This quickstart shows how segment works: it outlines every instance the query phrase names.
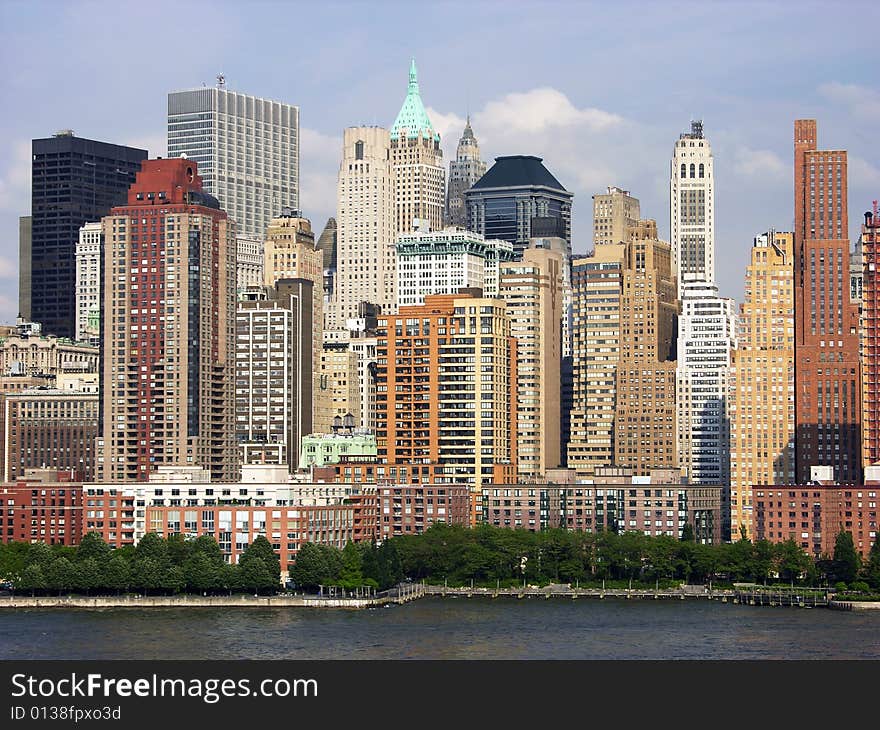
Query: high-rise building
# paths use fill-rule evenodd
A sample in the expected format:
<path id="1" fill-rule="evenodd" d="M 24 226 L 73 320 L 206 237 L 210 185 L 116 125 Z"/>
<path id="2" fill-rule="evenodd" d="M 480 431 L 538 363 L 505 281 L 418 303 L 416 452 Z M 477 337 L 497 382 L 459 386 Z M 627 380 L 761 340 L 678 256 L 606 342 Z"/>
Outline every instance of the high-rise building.
<path id="1" fill-rule="evenodd" d="M 263 285 L 264 279 L 264 242 L 262 237 L 242 235 L 236 235 L 236 279 L 238 292 L 242 292 L 250 287 L 259 287 Z"/>
<path id="2" fill-rule="evenodd" d="M 676 449 L 676 391 L 675 332 L 677 309 L 676 285 L 671 263 L 671 246 L 658 239 L 656 221 L 649 219 L 641 221 L 633 230 L 630 241 L 626 244 L 622 270 L 619 275 L 621 283 L 619 352 L 615 383 L 614 466 L 630 467 L 635 475 L 649 475 L 651 469 L 676 467 L 678 463 Z"/>
<path id="3" fill-rule="evenodd" d="M 409 233 L 397 238 L 397 294 L 399 306 L 422 305 L 427 294 L 453 294 L 464 288 L 481 288 L 485 297 L 497 297 L 499 293 L 499 271 L 501 266 L 513 259 L 513 247 L 510 242 L 502 240 L 488 240 L 478 234 L 456 227 L 448 227 L 441 231 Z"/>
<path id="4" fill-rule="evenodd" d="M 708 139 L 704 138 L 702 121 L 692 121 L 690 133 L 682 133 L 675 145 L 670 171 L 670 211 L 673 269 L 676 273 L 678 291 L 682 295 L 685 282 L 693 281 L 700 282 L 714 281 L 714 181 L 713 158 Z"/>
<path id="5" fill-rule="evenodd" d="M 447 189 L 446 208 L 446 225 L 463 227 L 467 227 L 467 213 L 464 193 L 471 187 L 485 174 L 487 166 L 480 156 L 479 146 L 470 123 L 469 115 L 464 130 L 457 146 L 456 159 L 450 161 L 449 177 Z"/>
<path id="6" fill-rule="evenodd" d="M 32 236 L 32 216 L 19 216 L 19 316 L 28 321 L 31 319 L 31 278 Z"/>
<path id="7" fill-rule="evenodd" d="M 880 283 L 878 269 L 880 262 L 880 216 L 875 200 L 873 210 L 866 213 L 859 241 L 860 252 L 863 259 L 863 274 L 861 280 L 861 291 L 855 290 L 850 293 L 860 295 L 863 324 L 862 331 L 862 391 L 863 413 L 862 421 L 863 445 L 863 462 L 865 467 L 880 463 Z"/>
<path id="8" fill-rule="evenodd" d="M 859 309 L 850 296 L 847 196 L 847 153 L 843 150 L 818 150 L 816 120 L 796 120 L 794 124 L 794 190 L 795 212 L 794 249 L 795 305 L 795 371 L 796 483 L 807 483 L 811 466 L 832 466 L 834 479 L 840 483 L 859 483 L 862 475 L 861 394 L 859 351 Z"/>
<path id="9" fill-rule="evenodd" d="M 594 245 L 615 244 L 625 243 L 629 240 L 630 230 L 637 225 L 640 219 L 640 203 L 638 199 L 630 196 L 630 192 L 614 186 L 609 186 L 606 193 L 593 195 L 593 239 Z"/>
<path id="10" fill-rule="evenodd" d="M 104 263 L 101 443 L 99 447 L 98 479 L 109 482 L 145 481 L 159 465 L 198 466 L 208 469 L 214 481 L 235 481 L 238 473 L 234 428 L 234 342 L 236 283 L 234 227 L 215 198 L 203 191 L 195 161 L 179 159 L 146 160 L 128 194 L 128 205 L 116 207 L 103 220 L 105 248 Z"/>
<path id="11" fill-rule="evenodd" d="M 22 266 L 30 270 L 30 280 L 20 290 L 19 312 L 26 318 L 41 323 L 44 333 L 72 339 L 76 336 L 76 251 L 80 228 L 88 222 L 100 220 L 114 206 L 124 203 L 127 191 L 148 152 L 144 150 L 77 137 L 68 129 L 49 138 L 32 140 L 32 199 L 30 227 L 19 227 L 22 238 L 30 234 L 29 242 L 21 240 L 21 251 L 28 261 Z"/>
<path id="12" fill-rule="evenodd" d="M 584 477 L 593 476 L 596 468 L 614 465 L 615 380 L 619 357 L 622 280 L 625 244 L 619 243 L 596 246 L 591 256 L 574 259 L 572 269 L 573 307 L 572 328 L 573 390 L 568 451 L 568 467 Z"/>
<path id="13" fill-rule="evenodd" d="M 97 347 L 100 341 L 101 264 L 102 226 L 101 222 L 90 222 L 81 227 L 75 255 L 76 263 L 76 320 L 75 339 L 80 342 L 86 342 Z"/>
<path id="14" fill-rule="evenodd" d="M 401 307 L 398 313 L 378 319 L 376 377 L 376 430 L 379 461 L 377 478 L 405 482 L 468 483 L 476 489 L 492 481 L 497 468 L 507 468 L 506 474 L 512 477 L 516 458 L 516 340 L 511 336 L 505 301 L 462 293 L 457 295 L 429 295 L 422 306 Z M 478 374 L 468 370 L 480 362 Z"/>
<path id="15" fill-rule="evenodd" d="M 771 231 L 755 237 L 745 279 L 745 297 L 738 320 L 737 348 L 734 352 L 730 371 L 727 409 L 730 427 L 730 493 L 731 535 L 734 540 L 744 531 L 751 538 L 753 486 L 793 483 L 794 476 L 794 345 L 792 233 Z"/>
<path id="16" fill-rule="evenodd" d="M 348 342 L 326 342 L 323 347 L 318 385 L 322 392 L 322 397 L 315 399 L 316 403 L 320 403 L 321 409 L 314 419 L 313 432 L 328 434 L 333 430 L 334 419 L 350 416 L 354 424 L 360 424 L 362 416 L 361 394 L 359 384 L 358 354 L 351 349 Z"/>
<path id="17" fill-rule="evenodd" d="M 361 303 L 368 302 L 378 305 L 384 314 L 396 308 L 395 198 L 394 175 L 391 162 L 391 144 L 389 131 L 378 127 L 355 127 L 344 130 L 343 155 L 339 170 L 337 204 L 337 274 L 334 287 L 335 304 L 326 324 L 327 329 L 345 329 L 347 319 L 357 318 Z"/>
<path id="18" fill-rule="evenodd" d="M 263 237 L 271 219 L 284 207 L 299 208 L 299 107 L 227 90 L 221 74 L 217 88 L 202 88 L 169 93 L 167 113 L 167 153 L 170 158 L 184 156 L 197 162 L 205 191 L 218 199 L 222 208 L 235 223 L 239 234 Z"/>
<path id="19" fill-rule="evenodd" d="M 503 264 L 501 268 L 500 298 L 506 301 L 511 333 L 517 342 L 516 376 L 517 384 L 516 418 L 517 422 L 517 462 L 518 476 L 523 479 L 544 481 L 547 470 L 561 466 L 561 388 L 563 289 L 563 253 L 546 248 L 529 248 L 524 252 L 522 261 Z"/>
<path id="20" fill-rule="evenodd" d="M 730 454 L 729 417 L 727 411 L 728 383 L 732 354 L 736 347 L 736 317 L 733 300 L 719 296 L 717 286 L 712 283 L 687 282 L 681 296 L 681 312 L 678 319 L 678 355 L 676 381 L 677 430 L 679 463 L 692 484 L 722 485 L 722 535 L 728 540 L 730 533 Z"/>
<path id="21" fill-rule="evenodd" d="M 426 225 L 432 230 L 442 229 L 445 204 L 445 173 L 440 145 L 440 135 L 434 130 L 420 96 L 416 65 L 413 59 L 410 69 L 407 95 L 390 131 L 390 148 L 394 179 L 395 201 L 395 235 L 407 234 Z"/>
<path id="22" fill-rule="evenodd" d="M 316 243 L 316 247 L 323 252 L 323 270 L 324 274 L 323 285 L 324 319 L 321 327 L 328 328 L 328 313 L 334 300 L 334 293 L 337 264 L 337 226 L 335 218 L 330 217 Z"/>
<path id="23" fill-rule="evenodd" d="M 528 247 L 532 232 L 533 218 L 556 218 L 562 221 L 562 237 L 566 242 L 566 261 L 571 262 L 571 209 L 573 194 L 567 191 L 542 163 L 542 159 L 534 156 L 517 155 L 496 158 L 495 163 L 465 194 L 467 213 L 467 228 L 486 237 L 506 240 L 512 242 L 518 259 Z"/>
<path id="24" fill-rule="evenodd" d="M 314 380 L 312 394 L 316 399 L 319 395 L 317 379 L 320 375 L 323 340 L 323 254 L 315 245 L 315 240 L 310 221 L 295 211 L 285 208 L 279 216 L 272 218 L 265 233 L 264 266 L 264 285 L 271 288 L 281 279 L 305 279 L 312 282 L 312 303 L 310 313 L 311 358 L 312 362 L 310 372 Z"/>
<path id="25" fill-rule="evenodd" d="M 290 471 L 295 471 L 299 455 L 301 436 L 312 432 L 312 330 L 313 282 L 302 278 L 280 278 L 271 286 L 253 289 L 243 294 L 236 313 L 235 336 L 236 342 L 235 381 L 236 441 L 240 444 L 283 444 L 285 460 Z"/>

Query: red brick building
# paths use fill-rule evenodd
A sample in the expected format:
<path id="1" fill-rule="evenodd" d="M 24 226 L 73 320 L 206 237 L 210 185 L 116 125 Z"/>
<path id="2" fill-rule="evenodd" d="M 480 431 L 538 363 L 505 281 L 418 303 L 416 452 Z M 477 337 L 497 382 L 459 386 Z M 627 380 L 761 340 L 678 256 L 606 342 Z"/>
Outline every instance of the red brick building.
<path id="1" fill-rule="evenodd" d="M 0 485 L 0 542 L 43 542 L 47 544 L 74 545 L 78 544 L 82 535 L 82 510 L 83 490 L 81 482 L 72 481 L 73 475 L 69 472 L 45 472 L 36 477 Z"/>
<path id="2" fill-rule="evenodd" d="M 880 278 L 880 272 L 877 267 L 880 263 L 880 214 L 878 214 L 877 201 L 873 201 L 873 211 L 866 213 L 861 233 L 861 246 L 864 265 L 863 278 L 862 312 L 863 322 L 863 348 L 862 367 L 863 389 L 863 426 L 864 466 L 880 463 Z"/>
<path id="3" fill-rule="evenodd" d="M 810 484 L 759 486 L 753 486 L 753 537 L 758 540 L 765 539 L 778 544 L 791 538 L 810 554 L 816 557 L 823 555 L 832 556 L 837 535 L 843 529 L 852 533 L 855 547 L 865 559 L 877 535 L 877 495 L 880 490 L 880 484 L 849 485 L 820 484 L 815 482 Z"/>
<path id="4" fill-rule="evenodd" d="M 861 400 L 858 304 L 851 300 L 849 278 L 850 245 L 848 238 L 847 193 L 847 151 L 817 149 L 817 126 L 815 120 L 796 120 L 794 128 L 794 190 L 795 212 L 794 250 L 795 314 L 795 440 L 796 480 L 803 484 L 810 480 L 810 468 L 815 465 L 833 466 L 835 481 L 842 483 L 860 483 L 862 479 Z"/>
<path id="5" fill-rule="evenodd" d="M 441 521 L 451 525 L 469 526 L 471 522 L 471 497 L 468 485 L 462 484 L 394 484 L 377 486 L 378 508 L 378 537 L 383 540 L 396 535 L 420 534 L 434 522 Z"/>
<path id="6" fill-rule="evenodd" d="M 94 484 L 86 484 L 83 488 L 83 504 L 82 529 L 83 533 L 96 532 L 100 534 L 105 542 L 112 547 L 118 547 L 135 544 L 135 518 L 136 498 L 132 488 L 98 486 Z"/>

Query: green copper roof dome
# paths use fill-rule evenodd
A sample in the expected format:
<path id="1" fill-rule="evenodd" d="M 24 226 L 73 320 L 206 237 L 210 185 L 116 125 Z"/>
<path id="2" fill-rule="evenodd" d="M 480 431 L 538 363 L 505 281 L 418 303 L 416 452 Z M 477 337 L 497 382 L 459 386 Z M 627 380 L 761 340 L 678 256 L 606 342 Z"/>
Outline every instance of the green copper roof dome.
<path id="1" fill-rule="evenodd" d="M 397 140 L 400 136 L 401 130 L 406 129 L 407 138 L 417 138 L 421 132 L 424 136 L 431 136 L 439 143 L 440 137 L 433 127 L 420 97 L 415 60 L 413 59 L 410 66 L 408 92 L 402 107 L 391 129 L 390 135 L 392 140 Z"/>

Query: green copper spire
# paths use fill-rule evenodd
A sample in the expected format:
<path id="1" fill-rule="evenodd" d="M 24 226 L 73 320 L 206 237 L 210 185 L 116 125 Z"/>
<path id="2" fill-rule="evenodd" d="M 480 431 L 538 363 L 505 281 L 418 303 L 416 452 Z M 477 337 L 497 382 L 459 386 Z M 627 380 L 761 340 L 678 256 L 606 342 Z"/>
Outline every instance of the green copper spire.
<path id="1" fill-rule="evenodd" d="M 417 138 L 420 133 L 424 136 L 431 136 L 439 143 L 440 137 L 433 127 L 420 97 L 416 64 L 412 58 L 409 76 L 408 93 L 393 125 L 390 134 L 392 140 L 400 139 L 401 131 L 405 129 L 407 138 Z"/>

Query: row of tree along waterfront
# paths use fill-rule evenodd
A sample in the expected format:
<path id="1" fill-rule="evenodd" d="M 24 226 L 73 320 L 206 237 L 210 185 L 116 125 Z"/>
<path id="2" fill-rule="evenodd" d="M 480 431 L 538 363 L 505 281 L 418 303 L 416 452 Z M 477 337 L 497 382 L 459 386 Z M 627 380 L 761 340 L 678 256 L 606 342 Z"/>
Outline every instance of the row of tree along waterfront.
<path id="1" fill-rule="evenodd" d="M 658 584 L 780 581 L 801 585 L 848 585 L 850 589 L 880 591 L 880 541 L 875 542 L 866 561 L 862 561 L 849 532 L 839 532 L 833 555 L 813 559 L 792 540 L 782 543 L 744 540 L 714 546 L 695 543 L 687 525 L 682 540 L 633 532 L 577 532 L 555 529 L 539 532 L 482 526 L 466 528 L 437 523 L 421 534 L 393 537 L 381 543 L 350 543 L 343 549 L 306 543 L 287 570 L 297 590 L 314 591 L 323 585 L 352 590 L 368 586 L 382 591 L 405 579 L 452 586 L 568 583 L 586 586 L 617 581 L 653 587 Z M 90 594 L 112 594 L 134 591 L 145 594 L 194 593 L 274 593 L 280 589 L 280 563 L 267 538 L 260 536 L 243 552 L 237 565 L 228 564 L 213 537 L 204 536 L 189 540 L 178 534 L 165 538 L 149 532 L 136 546 L 111 550 L 96 533 L 89 533 L 77 547 L 21 543 L 0 544 L 0 576 L 11 582 L 15 590 L 37 593 L 76 592 Z"/>

